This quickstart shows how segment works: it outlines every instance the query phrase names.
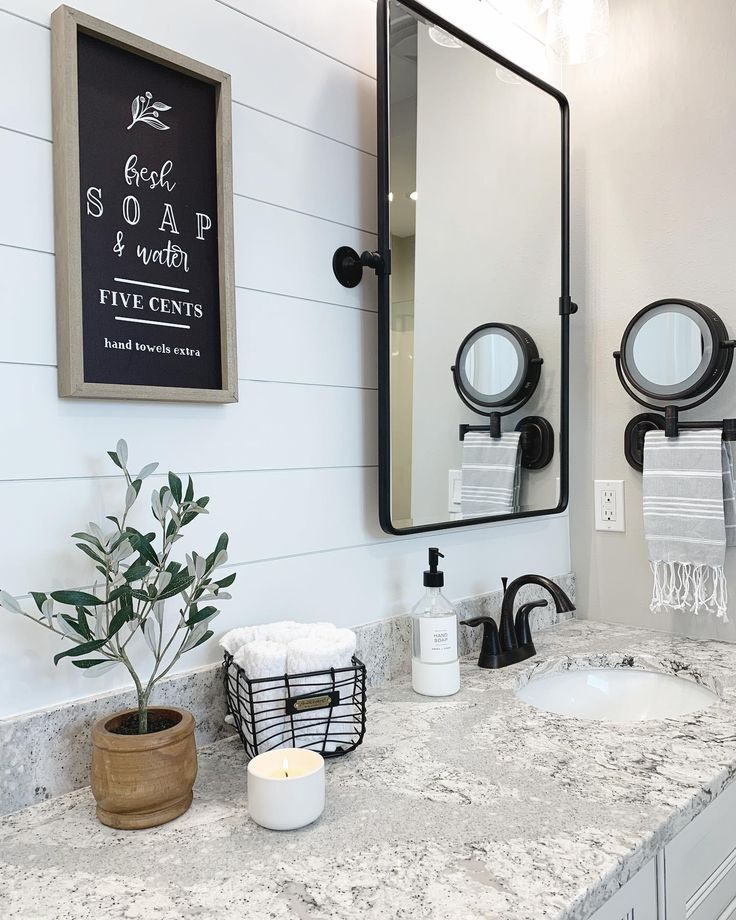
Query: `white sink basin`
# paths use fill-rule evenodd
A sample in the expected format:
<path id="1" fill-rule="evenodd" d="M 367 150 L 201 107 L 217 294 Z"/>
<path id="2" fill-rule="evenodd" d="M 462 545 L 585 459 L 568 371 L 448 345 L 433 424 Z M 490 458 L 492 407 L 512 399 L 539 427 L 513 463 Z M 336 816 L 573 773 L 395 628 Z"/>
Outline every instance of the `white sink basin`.
<path id="1" fill-rule="evenodd" d="M 618 722 L 629 722 L 668 718 L 686 715 L 706 708 L 718 700 L 716 693 L 704 686 L 671 674 L 628 668 L 591 668 L 587 669 L 560 671 L 533 677 L 516 691 L 516 696 L 528 704 L 545 711 L 590 720 Z"/>

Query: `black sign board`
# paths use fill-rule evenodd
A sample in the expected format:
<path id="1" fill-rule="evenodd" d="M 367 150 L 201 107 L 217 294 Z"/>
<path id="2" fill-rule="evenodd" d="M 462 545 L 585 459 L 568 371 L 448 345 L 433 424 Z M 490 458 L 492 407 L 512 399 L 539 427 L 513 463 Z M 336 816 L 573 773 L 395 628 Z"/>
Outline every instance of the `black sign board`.
<path id="1" fill-rule="evenodd" d="M 232 257 L 232 217 L 230 101 L 229 76 L 62 6 L 52 16 L 55 85 L 54 118 L 60 395 L 213 401 L 231 401 L 237 398 Z"/>

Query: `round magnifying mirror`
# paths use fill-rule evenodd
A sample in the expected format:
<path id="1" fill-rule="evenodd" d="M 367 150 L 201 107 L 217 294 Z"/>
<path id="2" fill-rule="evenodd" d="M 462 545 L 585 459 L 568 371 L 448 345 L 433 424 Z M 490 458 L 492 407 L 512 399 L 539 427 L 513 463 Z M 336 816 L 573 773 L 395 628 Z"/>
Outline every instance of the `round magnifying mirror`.
<path id="1" fill-rule="evenodd" d="M 716 313 L 703 305 L 688 301 L 664 300 L 651 304 L 638 313 L 629 324 L 622 339 L 621 356 L 624 372 L 633 386 L 646 396 L 658 399 L 679 399 L 704 393 L 714 380 L 719 377 L 728 358 L 728 350 L 720 346 L 728 337 L 725 327 Z"/>
<path id="2" fill-rule="evenodd" d="M 455 384 L 469 400 L 482 406 L 500 406 L 512 404 L 537 384 L 539 377 L 539 367 L 538 352 L 532 339 L 524 330 L 507 324 L 489 323 L 475 328 L 461 343 L 454 369 Z"/>

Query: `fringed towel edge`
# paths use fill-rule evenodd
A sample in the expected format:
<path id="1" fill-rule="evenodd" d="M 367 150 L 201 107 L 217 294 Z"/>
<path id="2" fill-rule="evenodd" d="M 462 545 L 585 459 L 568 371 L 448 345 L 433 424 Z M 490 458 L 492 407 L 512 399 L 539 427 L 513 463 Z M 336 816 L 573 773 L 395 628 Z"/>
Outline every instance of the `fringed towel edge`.
<path id="1" fill-rule="evenodd" d="M 727 624 L 727 583 L 723 566 L 716 566 L 701 564 L 696 565 L 688 563 L 656 561 L 650 563 L 654 579 L 650 611 L 657 612 L 667 608 L 694 613 L 714 613 Z"/>

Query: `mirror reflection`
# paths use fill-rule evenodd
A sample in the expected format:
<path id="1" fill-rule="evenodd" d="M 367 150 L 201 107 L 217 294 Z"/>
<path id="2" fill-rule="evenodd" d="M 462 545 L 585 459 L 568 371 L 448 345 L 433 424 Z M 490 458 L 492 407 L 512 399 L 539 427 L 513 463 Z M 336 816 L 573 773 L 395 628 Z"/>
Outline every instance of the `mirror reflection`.
<path id="1" fill-rule="evenodd" d="M 511 339 L 497 330 L 484 330 L 475 339 L 466 350 L 461 372 L 469 389 L 483 401 L 495 401 L 510 389 L 520 373 L 520 357 L 517 349 Z"/>
<path id="2" fill-rule="evenodd" d="M 390 455 L 392 523 L 398 528 L 428 525 L 472 517 L 553 509 L 558 503 L 559 455 L 533 469 L 522 463 L 522 434 L 516 427 L 527 415 L 547 419 L 552 437 L 559 435 L 560 393 L 561 109 L 555 96 L 500 66 L 491 58 L 425 22 L 398 1 L 389 4 L 389 212 L 391 255 L 390 298 Z M 516 338 L 501 327 L 526 329 L 545 361 L 527 405 L 516 409 L 507 401 L 528 377 L 523 351 Z M 471 509 L 471 496 L 487 498 L 514 495 L 499 506 L 488 500 Z M 503 412 L 496 437 L 490 438 L 491 411 Z M 472 330 L 481 330 L 459 357 L 457 351 Z M 473 403 L 459 398 L 458 382 Z M 461 425 L 470 430 L 461 438 Z"/>
<path id="3" fill-rule="evenodd" d="M 689 314 L 674 306 L 662 308 L 645 319 L 633 338 L 633 355 L 634 363 L 640 374 L 652 383 L 661 386 L 670 386 L 684 383 L 698 370 L 703 359 L 704 345 L 701 328 L 695 316 Z"/>

